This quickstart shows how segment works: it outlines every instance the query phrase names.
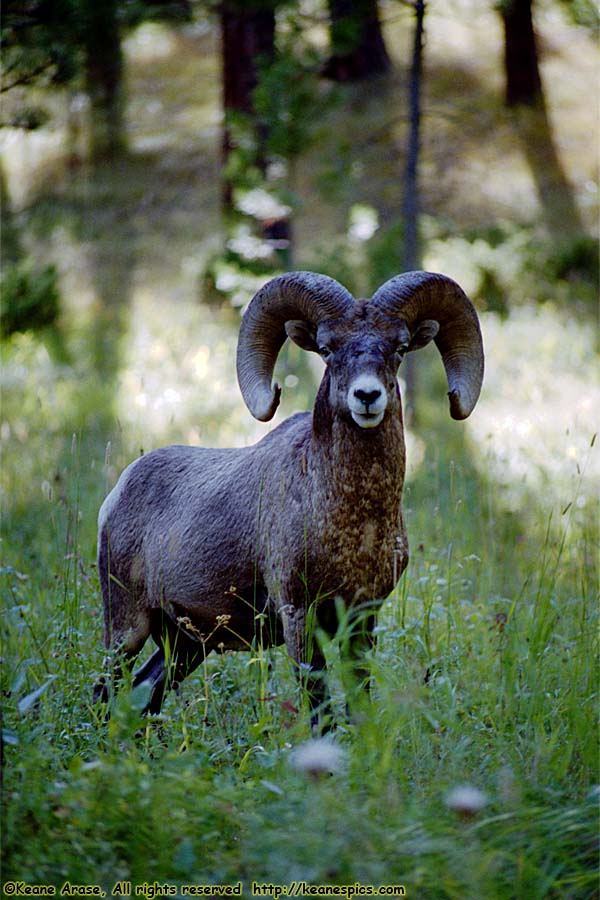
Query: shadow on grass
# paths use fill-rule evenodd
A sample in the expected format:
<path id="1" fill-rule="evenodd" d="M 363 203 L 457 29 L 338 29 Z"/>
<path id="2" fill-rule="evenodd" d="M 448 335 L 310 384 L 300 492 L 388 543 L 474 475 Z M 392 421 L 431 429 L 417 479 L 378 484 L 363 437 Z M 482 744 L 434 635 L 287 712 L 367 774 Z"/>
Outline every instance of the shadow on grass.
<path id="1" fill-rule="evenodd" d="M 560 154 L 545 98 L 542 94 L 537 107 L 533 108 L 521 107 L 514 110 L 514 127 L 523 148 L 537 191 L 548 229 L 552 236 L 559 239 L 583 233 L 584 227 L 577 205 L 573 188 L 568 179 Z"/>

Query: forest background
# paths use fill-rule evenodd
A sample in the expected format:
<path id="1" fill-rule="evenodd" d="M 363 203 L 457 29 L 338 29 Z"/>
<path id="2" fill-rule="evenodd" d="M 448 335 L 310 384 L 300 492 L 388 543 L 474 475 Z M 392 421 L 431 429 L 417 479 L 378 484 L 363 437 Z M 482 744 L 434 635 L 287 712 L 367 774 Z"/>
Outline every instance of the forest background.
<path id="1" fill-rule="evenodd" d="M 2 823 L 3 884 L 100 884 L 109 894 L 118 882 L 237 884 L 250 896 L 252 882 L 338 885 L 403 884 L 408 896 L 423 898 L 590 898 L 598 896 L 598 448 L 597 213 L 597 13 L 585 0 L 409 2 L 246 3 L 7 0 L 2 12 L 2 412 Z M 373 702 L 357 722 L 341 724 L 330 744 L 312 746 L 308 717 L 283 650 L 255 651 L 212 659 L 167 700 L 159 724 L 139 720 L 139 698 L 123 691 L 109 723 L 91 701 L 91 686 L 103 667 L 102 620 L 94 547 L 97 509 L 124 466 L 139 453 L 173 442 L 239 447 L 272 428 L 250 420 L 234 380 L 235 345 L 241 309 L 267 277 L 289 268 L 314 269 L 336 277 L 358 295 L 368 295 L 387 278 L 412 266 L 441 271 L 460 282 L 480 310 L 488 366 L 481 401 L 467 424 L 448 421 L 440 360 L 425 350 L 403 381 L 410 403 L 406 513 L 413 556 L 408 571 L 382 609 L 373 658 Z M 320 373 L 315 363 L 290 346 L 279 362 L 285 397 L 275 420 L 311 405 Z M 336 674 L 336 641 L 326 651 Z"/>

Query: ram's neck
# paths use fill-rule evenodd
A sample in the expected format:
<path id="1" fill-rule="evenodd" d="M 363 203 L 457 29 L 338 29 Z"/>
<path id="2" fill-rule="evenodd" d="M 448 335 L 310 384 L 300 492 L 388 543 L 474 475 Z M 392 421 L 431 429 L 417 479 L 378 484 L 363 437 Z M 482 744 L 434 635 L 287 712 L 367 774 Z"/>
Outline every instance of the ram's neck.
<path id="1" fill-rule="evenodd" d="M 399 400 L 396 409 L 388 408 L 382 424 L 372 430 L 359 429 L 352 421 L 332 414 L 329 406 L 315 406 L 311 436 L 306 455 L 306 474 L 312 481 L 311 489 L 305 493 L 310 506 L 308 512 L 315 541 L 308 548 L 309 587 L 315 594 L 333 592 L 351 603 L 365 597 L 380 599 L 388 595 L 406 565 L 407 547 L 401 507 L 405 465 L 404 436 Z"/>
<path id="2" fill-rule="evenodd" d="M 347 506 L 367 506 L 383 515 L 393 516 L 399 511 L 405 472 L 405 449 L 402 416 L 399 396 L 394 407 L 388 409 L 381 425 L 373 429 L 361 429 L 349 418 L 334 413 L 324 397 L 318 396 L 314 410 L 309 455 L 309 466 L 312 476 L 319 481 L 318 496 L 332 507 Z"/>

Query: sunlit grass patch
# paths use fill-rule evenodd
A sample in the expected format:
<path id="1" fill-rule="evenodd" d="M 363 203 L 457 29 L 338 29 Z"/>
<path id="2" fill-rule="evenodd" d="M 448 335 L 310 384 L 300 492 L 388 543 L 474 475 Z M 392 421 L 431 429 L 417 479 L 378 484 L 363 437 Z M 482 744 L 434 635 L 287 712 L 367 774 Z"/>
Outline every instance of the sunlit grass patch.
<path id="1" fill-rule="evenodd" d="M 254 422 L 243 406 L 237 385 L 235 368 L 236 334 L 240 319 L 238 311 L 173 303 L 170 316 L 165 319 L 164 305 L 156 294 L 134 294 L 132 302 L 131 325 L 126 348 L 126 363 L 117 375 L 116 388 L 119 399 L 119 419 L 138 434 L 152 435 L 154 440 L 178 440 L 187 443 L 241 445 L 257 438 L 267 430 Z"/>
<path id="2" fill-rule="evenodd" d="M 600 489 L 600 445 L 595 438 L 598 428 L 597 412 L 600 407 L 600 381 L 592 326 L 547 304 L 541 308 L 530 307 L 513 310 L 505 323 L 493 316 L 484 317 L 487 363 L 485 387 L 478 409 L 469 426 L 471 435 L 477 444 L 482 464 L 516 509 L 535 494 L 545 503 L 563 509 L 572 504 L 576 510 L 596 511 Z"/>

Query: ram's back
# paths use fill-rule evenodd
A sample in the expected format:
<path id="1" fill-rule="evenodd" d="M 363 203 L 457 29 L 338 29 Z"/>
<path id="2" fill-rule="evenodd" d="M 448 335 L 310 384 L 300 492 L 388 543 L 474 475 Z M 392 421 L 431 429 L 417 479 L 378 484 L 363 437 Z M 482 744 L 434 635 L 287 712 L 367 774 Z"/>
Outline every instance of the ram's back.
<path id="1" fill-rule="evenodd" d="M 265 589 L 261 576 L 261 537 L 266 527 L 263 501 L 273 484 L 299 464 L 296 450 L 308 425 L 309 415 L 293 416 L 251 448 L 209 449 L 176 445 L 160 449 L 139 458 L 126 469 L 101 508 L 99 516 L 99 567 L 109 567 L 111 576 L 136 598 L 136 606 L 167 609 L 175 618 L 188 617 L 201 631 L 221 615 L 237 617 L 243 631 L 247 615 L 252 619 L 256 607 L 264 603 Z"/>

